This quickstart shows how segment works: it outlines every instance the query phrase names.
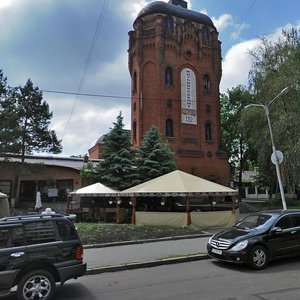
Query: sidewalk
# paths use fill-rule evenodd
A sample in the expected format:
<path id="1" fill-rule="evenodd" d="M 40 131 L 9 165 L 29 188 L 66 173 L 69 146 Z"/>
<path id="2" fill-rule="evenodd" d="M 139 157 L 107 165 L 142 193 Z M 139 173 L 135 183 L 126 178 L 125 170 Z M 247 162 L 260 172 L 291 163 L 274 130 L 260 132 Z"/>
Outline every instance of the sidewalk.
<path id="1" fill-rule="evenodd" d="M 209 238 L 214 232 L 222 231 L 221 229 L 209 230 L 199 235 L 160 239 L 148 241 L 128 242 L 97 245 L 84 245 L 84 260 L 87 264 L 87 270 L 86 275 L 88 275 L 125 270 L 155 266 L 204 259 L 208 258 L 206 249 L 206 245 Z"/>
<path id="2" fill-rule="evenodd" d="M 190 236 L 173 237 L 151 240 L 146 240 L 131 242 L 125 242 L 96 245 L 84 245 L 84 260 L 87 264 L 87 270 L 86 275 L 95 274 L 140 268 L 183 262 L 199 260 L 208 258 L 206 245 L 210 237 L 215 233 L 222 231 L 224 229 L 222 228 L 205 229 L 202 234 Z M 246 217 L 249 213 L 240 214 L 239 220 Z"/>

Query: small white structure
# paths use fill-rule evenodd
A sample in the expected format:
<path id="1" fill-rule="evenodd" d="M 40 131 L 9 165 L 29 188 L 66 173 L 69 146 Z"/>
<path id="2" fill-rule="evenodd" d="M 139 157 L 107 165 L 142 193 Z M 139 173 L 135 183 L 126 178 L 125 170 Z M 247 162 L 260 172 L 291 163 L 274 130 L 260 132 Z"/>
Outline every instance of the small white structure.
<path id="1" fill-rule="evenodd" d="M 38 211 L 42 208 L 41 195 L 40 191 L 37 191 L 36 196 L 36 200 L 35 209 Z"/>
<path id="2" fill-rule="evenodd" d="M 42 212 L 43 215 L 50 215 L 55 214 L 55 210 L 54 212 L 51 208 L 46 208 L 45 211 Z"/>
<path id="3" fill-rule="evenodd" d="M 102 196 L 111 195 L 111 193 L 115 193 L 119 192 L 106 186 L 98 182 L 93 184 L 79 189 L 74 192 L 71 193 L 71 194 L 79 196 L 87 196 L 91 197 L 96 196 L 96 197 L 100 195 Z"/>
<path id="4" fill-rule="evenodd" d="M 266 201 L 270 197 L 267 189 L 264 189 L 263 191 L 256 185 L 255 184 L 257 173 L 256 171 L 244 171 L 242 174 L 242 181 L 244 185 L 245 193 L 245 198 L 248 199 L 254 200 L 257 199 L 266 199 Z"/>
<path id="5" fill-rule="evenodd" d="M 8 198 L 6 194 L 0 192 L 0 216 L 1 218 L 4 217 L 10 216 L 10 210 L 9 205 Z"/>

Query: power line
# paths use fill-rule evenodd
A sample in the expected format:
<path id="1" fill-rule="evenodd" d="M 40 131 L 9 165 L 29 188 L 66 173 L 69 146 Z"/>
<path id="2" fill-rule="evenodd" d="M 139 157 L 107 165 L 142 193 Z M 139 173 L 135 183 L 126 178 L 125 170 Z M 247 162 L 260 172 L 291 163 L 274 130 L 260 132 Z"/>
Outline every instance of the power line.
<path id="1" fill-rule="evenodd" d="M 140 98 L 137 96 L 132 96 L 134 97 L 129 96 L 111 95 L 98 94 L 88 93 L 82 93 L 65 91 L 49 90 L 43 89 L 39 90 L 45 93 L 49 93 L 67 95 L 83 96 L 90 97 L 106 98 L 117 99 L 134 99 L 138 100 Z M 173 97 L 165 98 L 157 98 L 143 97 L 143 100 L 152 101 L 169 101 L 180 102 L 183 100 L 180 98 L 171 98 Z M 200 98 L 203 99 L 202 95 L 201 97 L 197 97 L 196 101 L 191 100 L 192 103 L 198 103 Z"/>
<path id="2" fill-rule="evenodd" d="M 49 90 L 41 89 L 39 90 L 45 93 L 61 94 L 66 95 L 84 96 L 91 97 L 108 98 L 128 99 L 132 99 L 131 98 L 130 96 L 125 96 L 109 95 L 99 94 L 85 93 L 75 92 L 63 91 Z"/>
<path id="3" fill-rule="evenodd" d="M 252 1 L 245 14 L 243 18 L 241 19 L 243 19 L 243 23 L 245 23 L 249 16 L 249 15 L 256 3 L 256 0 L 252 0 Z M 227 49 L 231 48 L 234 42 L 232 39 L 227 48 L 229 48 Z"/>
<path id="4" fill-rule="evenodd" d="M 62 141 L 64 137 L 68 126 L 72 118 L 78 98 L 77 98 L 80 93 L 82 87 L 91 61 L 94 50 L 96 44 L 98 33 L 102 26 L 103 21 L 106 10 L 107 9 L 109 0 L 105 0 L 102 6 L 102 8 L 98 18 L 96 29 L 94 33 L 93 39 L 91 44 L 90 47 L 87 59 L 84 67 L 83 72 L 77 91 L 76 96 L 74 100 L 70 115 L 68 119 L 63 132 L 62 139 Z"/>

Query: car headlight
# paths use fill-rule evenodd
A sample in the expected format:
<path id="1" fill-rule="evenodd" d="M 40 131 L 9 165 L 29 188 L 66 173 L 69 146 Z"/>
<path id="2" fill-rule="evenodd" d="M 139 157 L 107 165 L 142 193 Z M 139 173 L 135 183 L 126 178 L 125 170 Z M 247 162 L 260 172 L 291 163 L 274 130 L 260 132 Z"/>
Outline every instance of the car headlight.
<path id="1" fill-rule="evenodd" d="M 248 243 L 248 240 L 244 240 L 246 241 L 242 241 L 235 245 L 231 250 L 234 251 L 238 251 L 242 250 L 247 247 Z"/>
<path id="2" fill-rule="evenodd" d="M 208 241 L 209 246 L 211 243 L 211 241 L 214 236 L 214 235 L 210 237 Z"/>

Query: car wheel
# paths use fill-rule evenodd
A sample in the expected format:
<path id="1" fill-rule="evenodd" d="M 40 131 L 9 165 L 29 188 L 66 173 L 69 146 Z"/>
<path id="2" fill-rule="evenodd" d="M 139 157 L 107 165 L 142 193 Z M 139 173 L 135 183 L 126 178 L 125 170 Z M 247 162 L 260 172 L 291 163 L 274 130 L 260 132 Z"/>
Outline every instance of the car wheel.
<path id="1" fill-rule="evenodd" d="M 250 252 L 249 257 L 249 263 L 251 267 L 258 270 L 266 267 L 268 263 L 268 254 L 266 248 L 262 246 L 258 245 L 256 246 L 254 246 Z"/>
<path id="2" fill-rule="evenodd" d="M 55 289 L 55 282 L 53 276 L 50 272 L 43 270 L 35 270 L 24 275 L 20 281 L 18 285 L 17 292 L 19 300 L 37 300 L 41 299 L 45 300 L 49 300 L 53 297 Z"/>

